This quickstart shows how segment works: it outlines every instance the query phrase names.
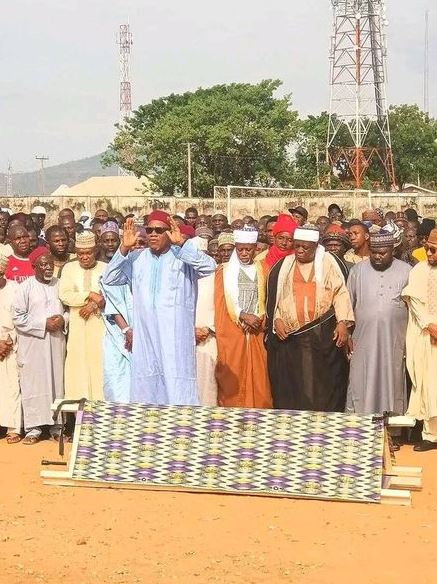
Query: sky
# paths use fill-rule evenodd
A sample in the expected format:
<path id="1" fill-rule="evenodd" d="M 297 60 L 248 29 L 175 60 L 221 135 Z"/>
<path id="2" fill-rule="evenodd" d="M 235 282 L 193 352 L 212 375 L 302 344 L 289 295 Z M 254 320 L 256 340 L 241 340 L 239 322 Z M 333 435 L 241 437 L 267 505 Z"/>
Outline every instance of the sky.
<path id="1" fill-rule="evenodd" d="M 111 141 L 118 116 L 119 80 L 117 33 L 119 25 L 129 20 L 134 41 L 131 60 L 133 108 L 161 96 L 228 82 L 256 82 L 270 77 L 283 80 L 283 92 L 292 93 L 294 105 L 302 115 L 315 114 L 329 108 L 329 68 L 328 53 L 331 31 L 331 12 L 328 0 L 162 0 L 15 0 L 4 4 L 2 11 L 2 33 L 0 37 L 0 172 L 5 171 L 10 159 L 15 172 L 39 168 L 34 155 L 48 155 L 50 165 L 94 155 L 104 150 Z M 388 17 L 388 95 L 390 103 L 423 103 L 424 12 L 436 0 L 386 0 Z M 430 12 L 430 111 L 437 116 L 437 8 Z"/>

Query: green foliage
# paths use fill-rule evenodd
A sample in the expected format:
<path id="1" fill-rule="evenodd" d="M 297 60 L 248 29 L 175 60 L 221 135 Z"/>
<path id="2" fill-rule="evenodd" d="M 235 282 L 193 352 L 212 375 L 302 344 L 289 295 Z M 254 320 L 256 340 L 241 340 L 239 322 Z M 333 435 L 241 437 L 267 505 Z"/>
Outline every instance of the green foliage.
<path id="1" fill-rule="evenodd" d="M 150 180 L 153 190 L 168 195 L 187 192 L 187 142 L 191 143 L 193 190 L 194 196 L 210 196 L 213 185 L 270 186 L 293 186 L 297 188 L 350 188 L 351 177 L 344 177 L 344 185 L 325 161 L 325 153 L 329 119 L 327 111 L 300 121 L 297 112 L 292 109 L 290 95 L 275 99 L 274 94 L 281 84 L 279 80 L 266 80 L 256 84 L 239 84 L 221 85 L 153 100 L 150 104 L 140 106 L 131 119 L 118 130 L 113 142 L 103 159 L 105 165 L 116 165 Z M 422 185 L 433 189 L 437 183 L 437 121 L 424 113 L 415 105 L 402 105 L 390 108 L 389 114 L 397 184 L 401 187 L 407 182 L 417 183 L 419 177 Z M 366 177 L 366 186 L 384 185 L 388 187 L 383 166 L 375 155 Z M 336 136 L 334 146 L 351 145 L 348 132 L 343 126 Z M 369 130 L 368 143 L 384 147 L 373 124 Z"/>
<path id="2" fill-rule="evenodd" d="M 215 184 L 277 186 L 288 185 L 292 175 L 292 167 L 287 147 L 296 139 L 299 127 L 298 114 L 292 110 L 290 96 L 275 99 L 274 94 L 281 84 L 279 80 L 265 80 L 256 85 L 248 84 L 220 85 L 187 93 L 160 98 L 140 107 L 117 133 L 104 160 L 105 165 L 116 164 L 140 176 L 146 176 L 157 191 L 171 195 L 176 191 L 187 192 L 187 142 L 191 143 L 192 159 L 193 193 L 198 196 L 209 194 Z"/>
<path id="3" fill-rule="evenodd" d="M 422 186 L 434 187 L 437 182 L 437 121 L 426 114 L 416 105 L 402 105 L 390 107 L 389 116 L 395 167 L 398 186 L 400 187 L 409 182 L 416 184 L 420 178 Z"/>

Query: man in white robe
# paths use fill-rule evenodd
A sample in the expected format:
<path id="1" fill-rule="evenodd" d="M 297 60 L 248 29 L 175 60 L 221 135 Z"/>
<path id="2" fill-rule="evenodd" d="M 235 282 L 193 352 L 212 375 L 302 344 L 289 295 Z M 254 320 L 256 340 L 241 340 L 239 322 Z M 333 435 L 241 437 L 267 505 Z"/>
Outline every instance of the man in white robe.
<path id="1" fill-rule="evenodd" d="M 421 442 L 415 446 L 414 450 L 421 452 L 437 449 L 437 229 L 433 229 L 430 234 L 427 242 L 424 246 L 427 254 L 427 262 L 420 262 L 411 270 L 408 284 L 402 293 L 402 298 L 407 302 L 409 309 L 409 318 L 406 341 L 407 357 L 407 366 L 412 382 L 412 388 L 408 410 L 408 414 L 424 422 Z"/>
<path id="2" fill-rule="evenodd" d="M 204 406 L 217 406 L 217 382 L 215 376 L 215 372 L 217 360 L 217 344 L 215 334 L 215 321 L 214 296 L 215 272 L 211 275 L 199 280 L 198 285 L 198 295 L 196 309 L 196 320 L 195 325 L 197 373 L 197 379 L 199 394 L 200 404 Z"/>
<path id="3" fill-rule="evenodd" d="M 8 263 L 8 258 L 0 255 L 0 381 L 0 426 L 7 428 L 6 440 L 8 444 L 21 442 L 22 411 L 16 354 L 16 333 L 12 318 L 13 314 L 13 301 L 18 284 L 14 281 L 6 280 L 4 276 Z"/>
<path id="4" fill-rule="evenodd" d="M 35 249 L 29 257 L 35 270 L 35 276 L 30 277 L 17 288 L 14 304 L 14 322 L 18 335 L 18 345 L 17 358 L 22 396 L 25 436 L 23 444 L 34 444 L 39 441 L 42 431 L 42 426 L 49 426 L 50 434 L 55 440 L 59 438 L 61 427 L 53 422 L 51 408 L 53 401 L 64 397 L 64 368 L 67 315 L 59 299 L 58 280 L 53 277 L 54 269 L 54 261 L 48 249 L 40 247 Z"/>
<path id="5" fill-rule="evenodd" d="M 64 305 L 69 307 L 69 330 L 65 368 L 65 394 L 67 399 L 74 399 L 103 400 L 103 340 L 105 328 L 101 313 L 105 305 L 104 298 L 100 291 L 99 284 L 100 279 L 106 267 L 105 263 L 97 261 L 96 256 L 97 252 L 95 236 L 92 232 L 88 231 L 77 235 L 75 245 L 75 249 L 78 261 L 69 262 L 63 267 L 59 287 L 59 296 Z"/>

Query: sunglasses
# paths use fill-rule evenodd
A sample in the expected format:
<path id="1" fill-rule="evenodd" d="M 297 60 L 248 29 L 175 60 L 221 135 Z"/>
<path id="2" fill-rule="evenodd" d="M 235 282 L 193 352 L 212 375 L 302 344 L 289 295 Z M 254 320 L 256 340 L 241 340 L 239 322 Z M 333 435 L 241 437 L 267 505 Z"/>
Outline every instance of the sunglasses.
<path id="1" fill-rule="evenodd" d="M 146 234 L 151 235 L 149 234 L 155 233 L 159 235 L 161 235 L 168 231 L 168 228 L 156 227 L 146 227 L 145 230 Z"/>

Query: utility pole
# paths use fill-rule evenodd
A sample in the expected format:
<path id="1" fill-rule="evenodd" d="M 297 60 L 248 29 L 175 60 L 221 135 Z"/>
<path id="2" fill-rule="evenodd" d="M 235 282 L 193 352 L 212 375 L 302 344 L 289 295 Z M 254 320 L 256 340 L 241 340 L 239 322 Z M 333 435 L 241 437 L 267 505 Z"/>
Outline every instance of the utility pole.
<path id="1" fill-rule="evenodd" d="M 424 58 L 424 102 L 423 109 L 426 114 L 429 114 L 429 10 L 425 10 L 425 35 Z"/>
<path id="2" fill-rule="evenodd" d="M 41 156 L 35 156 L 36 160 L 39 160 L 41 164 L 40 178 L 41 194 L 43 196 L 45 196 L 45 187 L 44 166 L 44 162 L 49 160 L 49 156 L 43 156 L 39 155 Z"/>
<path id="3" fill-rule="evenodd" d="M 191 144 L 189 141 L 187 144 L 187 163 L 188 169 L 187 167 L 188 175 L 188 197 L 192 199 L 192 174 L 191 153 Z"/>

